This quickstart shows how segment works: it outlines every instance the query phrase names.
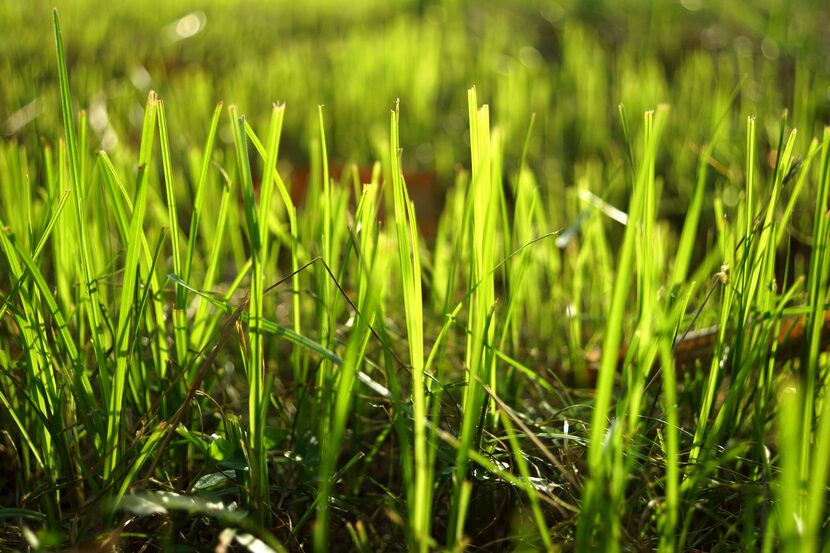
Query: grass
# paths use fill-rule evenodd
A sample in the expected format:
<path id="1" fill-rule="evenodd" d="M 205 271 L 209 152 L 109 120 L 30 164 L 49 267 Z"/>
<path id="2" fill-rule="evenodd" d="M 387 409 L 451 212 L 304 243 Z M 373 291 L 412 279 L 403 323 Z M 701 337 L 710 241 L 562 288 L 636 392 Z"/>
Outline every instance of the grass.
<path id="1" fill-rule="evenodd" d="M 15 44 L 2 44 L 0 172 L 0 549 L 45 551 L 69 548 L 191 550 L 549 550 L 826 550 L 829 413 L 826 404 L 830 335 L 830 136 L 822 21 L 830 15 L 822 4 L 719 7 L 689 3 L 582 5 L 412 2 L 396 10 L 368 2 L 346 12 L 319 1 L 275 15 L 271 3 L 184 2 L 149 12 L 133 8 L 89 18 L 93 3 L 83 0 L 50 12 L 42 5 L 0 7 L 0 21 L 26 29 Z M 272 20 L 268 41 L 252 30 Z"/>

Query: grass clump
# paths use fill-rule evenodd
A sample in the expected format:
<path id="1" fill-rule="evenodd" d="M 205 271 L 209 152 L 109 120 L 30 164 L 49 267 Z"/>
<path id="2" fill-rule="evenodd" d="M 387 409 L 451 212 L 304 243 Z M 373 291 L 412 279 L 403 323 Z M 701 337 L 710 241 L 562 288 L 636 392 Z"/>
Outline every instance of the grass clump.
<path id="1" fill-rule="evenodd" d="M 226 12 L 219 1 L 182 15 L 126 13 L 140 29 L 161 29 L 180 52 L 129 50 L 116 38 L 97 69 L 82 63 L 89 49 L 73 23 L 64 42 L 56 9 L 52 18 L 57 72 L 32 107 L 18 107 L 31 78 L 22 68 L 0 100 L 0 304 L 0 548 L 46 550 L 91 546 L 102 549 L 251 550 L 759 550 L 818 551 L 827 540 L 828 378 L 830 241 L 830 109 L 816 95 L 822 69 L 817 31 L 805 20 L 791 23 L 805 35 L 793 38 L 772 2 L 747 23 L 726 9 L 684 13 L 695 4 L 631 6 L 632 18 L 605 4 L 598 13 L 526 3 L 513 6 L 417 3 L 393 13 L 369 4 L 346 14 L 315 3 L 286 17 L 284 63 L 258 65 L 266 48 L 255 36 L 233 65 L 216 53 L 252 24 L 230 20 L 218 35 L 210 25 Z M 117 55 L 151 73 L 162 95 L 115 73 Z M 311 47 L 303 33 L 316 20 L 322 31 L 353 25 Z M 373 63 L 388 69 L 388 78 L 368 92 Z M 5 7 L 0 19 L 23 22 L 32 15 Z M 271 104 L 270 82 L 296 104 Z M 308 81 L 281 79 L 299 65 L 308 71 Z M 18 51 L 40 44 L 40 31 L 30 31 Z M 83 0 L 67 10 L 71 22 L 89 6 Z M 510 42 L 523 24 L 529 29 L 518 47 Z M 334 87 L 339 91 L 330 106 L 318 105 Z M 376 27 L 379 43 L 366 42 L 365 30 Z M 462 96 L 467 77 L 482 84 Z M 323 68 L 302 62 L 313 51 Z M 389 121 L 379 117 L 397 95 Z M 658 31 L 640 34 L 649 19 Z"/>

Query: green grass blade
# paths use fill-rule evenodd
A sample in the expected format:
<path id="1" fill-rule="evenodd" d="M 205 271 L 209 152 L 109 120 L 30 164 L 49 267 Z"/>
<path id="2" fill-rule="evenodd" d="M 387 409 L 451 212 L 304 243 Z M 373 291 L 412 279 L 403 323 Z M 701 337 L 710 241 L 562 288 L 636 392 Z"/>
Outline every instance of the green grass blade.
<path id="1" fill-rule="evenodd" d="M 147 200 L 148 176 L 148 166 L 150 159 L 158 100 L 153 92 L 148 99 L 144 130 L 148 133 L 143 135 L 135 197 L 130 223 L 126 254 L 123 269 L 124 277 L 122 283 L 120 299 L 120 307 L 116 329 L 115 344 L 116 366 L 108 396 L 107 435 L 105 446 L 107 453 L 104 465 L 104 478 L 109 479 L 120 459 L 120 441 L 122 429 L 122 410 L 128 369 L 131 362 L 130 325 L 139 323 L 131 315 L 139 265 L 139 255 L 143 242 L 143 226 Z"/>
<path id="2" fill-rule="evenodd" d="M 184 270 L 183 277 L 187 283 L 190 279 L 194 254 L 199 234 L 199 228 L 204 202 L 206 185 L 215 143 L 215 139 L 223 106 L 221 101 L 215 107 L 202 155 L 199 175 L 196 185 L 196 189 L 191 216 L 186 256 L 184 263 Z"/>

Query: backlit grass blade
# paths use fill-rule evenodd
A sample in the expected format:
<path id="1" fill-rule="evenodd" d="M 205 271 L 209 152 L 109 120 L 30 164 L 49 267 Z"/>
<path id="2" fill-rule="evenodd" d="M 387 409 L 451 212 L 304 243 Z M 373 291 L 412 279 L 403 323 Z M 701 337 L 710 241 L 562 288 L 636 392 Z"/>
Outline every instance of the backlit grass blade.
<path id="1" fill-rule="evenodd" d="M 771 246 L 776 233 L 774 221 L 782 191 L 783 177 L 793 162 L 792 154 L 796 136 L 794 129 L 785 141 L 784 125 L 782 123 L 780 153 L 777 163 L 779 169 L 774 174 L 769 198 L 755 217 L 748 202 L 746 206 L 746 217 L 750 219 L 748 234 L 744 236 L 738 265 L 734 276 L 739 313 L 737 331 L 731 345 L 730 355 L 735 368 L 732 382 L 724 402 L 713 422 L 707 425 L 704 418 L 698 424 L 706 429 L 706 450 L 729 428 L 741 422 L 745 412 L 740 406 L 747 381 L 755 377 L 753 367 L 757 362 L 764 363 L 769 354 L 769 348 L 765 343 L 760 349 L 752 346 L 762 339 L 764 325 L 753 324 L 752 319 L 755 313 L 772 312 L 777 301 L 773 294 L 773 284 L 775 280 L 775 248 Z M 747 150 L 747 164 L 751 165 L 756 155 L 754 151 Z M 748 121 L 748 134 L 755 134 L 754 119 Z M 748 146 L 754 145 L 754 137 L 748 137 Z M 754 183 L 747 181 L 746 186 L 751 189 Z M 769 391 L 762 389 L 762 393 L 767 396 Z M 747 198 L 753 196 L 748 189 Z M 762 380 L 768 386 L 769 380 Z"/>
<path id="2" fill-rule="evenodd" d="M 72 180 L 76 186 L 80 186 L 80 167 L 78 147 L 71 101 L 68 74 L 57 8 L 53 12 L 53 19 L 58 66 L 58 73 L 60 84 L 60 97 L 66 143 L 69 156 L 69 164 Z"/>
<path id="3" fill-rule="evenodd" d="M 677 546 L 677 528 L 679 517 L 680 502 L 679 485 L 679 446 L 678 433 L 679 423 L 676 388 L 677 384 L 674 363 L 667 340 L 661 340 L 659 352 L 663 385 L 663 398 L 665 417 L 666 418 L 663 433 L 666 471 L 665 476 L 665 499 L 659 521 L 660 540 L 659 551 L 670 552 L 675 551 Z"/>
<path id="4" fill-rule="evenodd" d="M 252 274 L 249 309 L 247 371 L 249 391 L 248 405 L 249 423 L 246 447 L 249 464 L 249 503 L 259 524 L 264 524 L 270 519 L 267 457 L 264 438 L 266 409 L 269 404 L 267 386 L 264 370 L 262 331 L 264 274 L 263 261 L 263 250 L 267 251 L 267 232 L 263 232 L 260 225 L 267 231 L 267 221 L 261 221 L 255 200 L 245 129 L 244 117 L 239 116 L 235 105 L 229 109 L 233 132 L 238 172 L 240 176 L 244 210 L 252 261 Z M 272 114 L 271 131 L 268 135 L 273 139 L 278 138 L 277 111 Z M 268 147 L 276 151 L 276 140 L 271 140 Z M 260 201 L 270 205 L 270 199 L 261 197 Z"/>
<path id="5" fill-rule="evenodd" d="M 318 198 L 319 202 L 315 219 L 319 221 L 319 227 L 314 229 L 315 235 L 320 237 L 321 256 L 327 266 L 337 271 L 337 263 L 333 245 L 336 241 L 334 237 L 335 225 L 333 219 L 335 194 L 329 172 L 329 164 L 323 106 L 319 104 L 318 109 L 320 164 L 319 172 L 315 171 L 321 179 L 321 194 Z M 316 310 L 320 323 L 320 332 L 324 345 L 331 346 L 334 336 L 334 294 L 331 281 L 319 266 L 315 275 L 316 291 L 320 298 Z M 332 374 L 331 366 L 327 363 L 323 363 L 317 372 L 316 384 L 319 395 L 320 409 L 316 411 L 319 416 L 327 417 L 331 411 L 329 403 L 332 396 L 330 389 Z"/>
<path id="6" fill-rule="evenodd" d="M 291 240 L 289 245 L 291 253 L 292 287 L 292 307 L 293 329 L 296 334 L 301 334 L 300 280 L 299 249 L 300 245 L 299 238 L 299 229 L 297 221 L 297 210 L 285 184 L 280 176 L 279 172 L 275 167 L 272 172 L 273 179 L 284 205 L 289 222 L 289 229 Z M 255 148 L 266 163 L 266 150 L 256 135 L 252 127 L 246 123 L 246 131 Z M 300 357 L 296 355 L 292 359 L 295 381 L 305 382 L 306 377 Z M 284 105 L 279 105 L 274 107 L 284 112 Z"/>
<path id="7" fill-rule="evenodd" d="M 696 183 L 686 216 L 677 249 L 677 253 L 672 270 L 672 286 L 685 282 L 691 262 L 694 244 L 696 238 L 706 190 L 709 159 L 714 149 L 714 144 L 708 144 L 700 153 L 698 162 Z"/>
<path id="8" fill-rule="evenodd" d="M 616 550 L 619 546 L 619 519 L 599 521 L 600 512 L 609 512 L 610 505 L 602 505 L 601 495 L 610 484 L 608 471 L 609 463 L 605 434 L 609 432 L 608 413 L 611 402 L 619 348 L 625 323 L 625 308 L 629 298 L 629 287 L 632 275 L 635 271 L 635 242 L 644 213 L 648 182 L 653 182 L 653 165 L 643 162 L 639 166 L 631 197 L 628 221 L 618 259 L 610 310 L 605 326 L 602 354 L 597 380 L 588 452 L 588 464 L 589 476 L 583 491 L 583 501 L 577 535 L 578 548 L 595 548 L 595 539 L 599 539 L 607 550 Z M 665 117 L 665 110 L 660 110 L 660 118 L 655 118 L 655 127 L 650 133 L 645 148 L 644 159 L 654 158 Z"/>
<path id="9" fill-rule="evenodd" d="M 423 311 L 420 259 L 417 228 L 413 206 L 409 198 L 401 167 L 401 150 L 399 142 L 399 109 L 397 104 L 391 115 L 390 138 L 390 153 L 396 229 L 404 304 L 412 377 L 412 390 L 414 445 L 414 480 L 410 489 L 410 536 L 412 548 L 424 552 L 429 550 L 431 541 L 432 468 L 429 464 L 428 441 L 426 430 L 426 419 L 429 408 L 427 401 L 424 373 L 423 324 Z"/>
<path id="10" fill-rule="evenodd" d="M 213 288 L 219 269 L 219 265 L 223 248 L 223 241 L 228 219 L 228 215 L 233 199 L 233 189 L 230 182 L 226 182 L 222 189 L 220 201 L 215 223 L 215 233 L 210 255 L 207 260 L 207 265 L 202 283 L 202 290 L 209 290 Z M 208 329 L 216 324 L 208 323 L 208 312 L 210 305 L 204 301 L 200 301 L 193 319 L 194 320 L 192 334 L 193 342 L 199 350 L 204 347 L 211 333 Z"/>
<path id="11" fill-rule="evenodd" d="M 778 501 L 776 516 L 782 551 L 789 552 L 808 552 L 816 550 L 816 543 L 805 538 L 803 524 L 804 510 L 804 481 L 800 478 L 802 460 L 801 455 L 804 450 L 801 446 L 798 429 L 799 411 L 803 409 L 805 399 L 801 388 L 793 382 L 785 382 L 779 393 L 779 404 L 778 425 L 781 432 L 781 447 L 780 474 L 775 490 Z M 810 528 L 810 537 L 813 537 L 814 528 Z"/>
<path id="12" fill-rule="evenodd" d="M 830 270 L 830 209 L 830 127 L 825 127 L 822 143 L 820 164 L 818 176 L 819 181 L 816 192 L 815 219 L 813 231 L 813 255 L 811 256 L 808 276 L 809 296 L 809 304 L 811 308 L 809 327 L 810 329 L 809 348 L 805 357 L 807 382 L 806 396 L 810 402 L 818 382 L 825 382 L 826 372 L 820 371 L 818 360 L 821 338 L 821 332 L 828 295 L 828 281 Z M 805 413 L 804 424 L 812 420 L 812 414 Z"/>
<path id="13" fill-rule="evenodd" d="M 487 105 L 478 106 L 475 87 L 468 90 L 468 109 L 470 128 L 472 176 L 467 200 L 472 213 L 469 244 L 472 265 L 469 277 L 470 296 L 467 344 L 465 358 L 469 371 L 465 378 L 467 384 L 464 394 L 460 447 L 457 453 L 453 499 L 448 528 L 448 541 L 451 547 L 462 539 L 465 520 L 459 509 L 464 480 L 468 477 L 469 456 L 474 447 L 475 437 L 481 435 L 480 416 L 485 400 L 480 381 L 487 382 L 492 388 L 494 381 L 492 355 L 485 351 L 485 344 L 492 344 L 495 330 L 492 318 L 495 297 L 493 272 L 496 232 L 497 201 L 493 191 L 494 182 L 500 182 L 500 176 L 493 173 L 492 161 L 496 155 L 497 145 L 491 144 L 489 109 Z"/>
<path id="14" fill-rule="evenodd" d="M 337 376 L 333 409 L 330 416 L 323 419 L 329 426 L 322 429 L 320 435 L 327 438 L 321 442 L 320 485 L 316 502 L 317 510 L 314 532 L 314 548 L 320 552 L 326 552 L 332 550 L 329 542 L 330 506 L 330 497 L 333 483 L 337 482 L 333 477 L 349 419 L 349 412 L 354 401 L 354 387 L 365 353 L 365 345 L 371 334 L 370 329 L 376 313 L 378 302 L 383 293 L 383 286 L 379 283 L 371 289 L 363 305 L 362 313 L 358 315 L 347 344 L 345 354 Z M 370 278 L 374 281 L 387 272 L 384 266 L 390 256 L 381 256 L 378 264 L 370 268 Z"/>
<path id="15" fill-rule="evenodd" d="M 70 195 L 70 191 L 66 190 L 58 201 L 53 212 L 47 221 L 40 237 L 32 253 L 32 260 L 37 261 L 45 246 L 55 226 L 60 218 L 60 216 Z M 0 307 L 0 318 L 1 320 L 10 304 L 11 303 L 5 301 Z M 23 281 L 19 279 L 15 287 L 22 285 Z M 0 227 L 5 226 L 0 222 Z"/>
<path id="16" fill-rule="evenodd" d="M 535 113 L 531 119 L 522 152 L 520 167 L 515 179 L 514 190 L 514 199 L 513 226 L 511 234 L 505 233 L 505 243 L 510 235 L 510 249 L 514 250 L 531 240 L 534 230 L 535 210 L 539 201 L 538 193 L 532 173 L 526 166 L 527 151 L 535 118 Z M 533 286 L 525 286 L 524 278 L 528 269 L 527 255 L 523 251 L 518 262 L 511 265 L 506 273 L 508 282 L 509 298 L 499 343 L 502 349 L 509 333 L 514 348 L 518 346 L 521 332 L 520 316 L 533 292 Z M 510 375 L 506 380 L 510 382 Z"/>
<path id="17" fill-rule="evenodd" d="M 48 421 L 56 408 L 57 398 L 57 384 L 54 374 L 48 370 L 51 361 L 47 352 L 42 348 L 32 348 L 27 352 L 25 360 L 24 385 L 33 409 L 44 421 Z M 22 338 L 29 344 L 35 345 L 40 343 L 35 305 L 27 290 L 18 290 L 20 308 L 11 311 Z M 55 472 L 56 450 L 53 437 L 55 429 L 46 424 L 39 424 L 29 439 L 36 444 L 39 454 L 35 457 L 45 471 Z M 24 276 L 24 270 L 5 231 L 0 231 L 0 244 L 12 275 L 15 280 L 21 280 Z M 54 494 L 45 501 L 45 506 L 49 511 L 50 516 L 55 516 L 58 497 Z M 54 483 L 54 477 L 50 473 L 49 478 L 50 483 Z"/>
<path id="18" fill-rule="evenodd" d="M 79 395 L 79 402 L 85 411 L 84 414 L 97 412 L 99 408 L 96 401 L 88 376 L 80 364 L 78 349 L 67 325 L 65 318 L 53 296 L 44 277 L 31 256 L 26 252 L 15 238 L 11 236 L 11 242 L 17 254 L 29 273 L 41 295 L 41 299 L 45 302 L 56 327 L 66 352 L 73 367 L 73 374 L 76 386 L 75 393 Z M 1 239 L 5 250 L 8 246 L 5 235 L 0 234 Z"/>
<path id="19" fill-rule="evenodd" d="M 185 282 L 189 282 L 197 240 L 205 196 L 205 189 L 208 178 L 215 141 L 217 131 L 223 106 L 223 102 L 218 102 L 214 110 L 205 144 L 202 153 L 199 175 L 195 188 L 195 195 L 192 208 L 186 256 L 185 258 L 183 278 Z"/>
<path id="20" fill-rule="evenodd" d="M 148 167 L 151 155 L 158 99 L 156 95 L 151 92 L 148 99 L 145 115 L 144 133 L 142 141 L 134 202 L 127 241 L 120 298 L 120 304 L 115 339 L 115 349 L 116 365 L 108 395 L 107 437 L 104 445 L 107 452 L 104 467 L 104 478 L 108 480 L 120 459 L 123 402 L 128 370 L 131 363 L 131 354 L 130 339 L 132 335 L 130 331 L 131 324 L 140 324 L 133 316 L 133 302 L 137 281 L 140 251 L 143 245 L 143 227 L 146 208 L 149 172 Z"/>
<path id="21" fill-rule="evenodd" d="M 820 393 L 816 403 L 820 403 L 823 407 L 814 428 L 814 445 L 809 449 L 812 457 L 809 474 L 806 479 L 808 483 L 804 508 L 804 534 L 808 542 L 818 543 L 826 534 L 822 526 L 822 522 L 828 515 L 827 493 L 828 473 L 830 466 L 830 409 L 826 408 L 828 395 L 825 387 Z"/>
<path id="22" fill-rule="evenodd" d="M 81 157 L 83 152 L 79 152 L 72 108 L 68 73 L 57 9 L 53 9 L 53 20 L 60 87 L 60 98 L 65 140 L 67 146 L 70 183 L 65 186 L 73 191 L 73 201 L 76 219 L 78 245 L 80 256 L 79 264 L 83 272 L 83 283 L 81 295 L 91 332 L 97 367 L 102 376 L 101 385 L 105 396 L 111 393 L 111 378 L 104 353 L 110 344 L 103 332 L 101 311 L 97 285 L 93 280 L 93 274 L 85 214 L 86 210 L 85 191 L 86 184 L 82 178 Z"/>
<path id="23" fill-rule="evenodd" d="M 129 242 L 129 219 L 133 212 L 133 203 L 121 179 L 106 152 L 101 152 L 99 156 L 99 165 L 110 194 L 108 205 L 114 218 L 120 239 L 124 243 Z M 166 374 L 168 355 L 165 333 L 158 329 L 166 329 L 166 317 L 162 303 L 157 301 L 152 301 L 150 307 L 146 312 L 144 323 L 149 334 L 155 335 L 152 348 L 154 359 L 157 364 L 158 377 L 163 379 Z M 141 232 L 141 243 L 143 254 L 140 261 L 142 270 L 148 273 L 149 288 L 145 291 L 161 291 L 161 286 L 157 272 L 152 270 L 155 258 L 150 248 L 146 234 Z M 152 149 L 152 143 L 155 123 L 145 120 L 145 133 L 142 137 L 144 155 L 149 156 Z M 139 177 L 146 171 L 139 166 Z M 145 114 L 149 114 L 149 109 L 145 109 Z M 146 157 L 148 164 L 150 158 Z M 147 123 L 152 124 L 148 128 Z"/>
<path id="24" fill-rule="evenodd" d="M 173 173 L 164 103 L 160 100 L 158 104 L 157 111 L 159 138 L 165 185 L 165 194 L 167 205 L 168 225 L 172 251 L 173 269 L 176 274 L 184 274 L 183 267 L 183 262 L 180 245 L 178 217 L 176 201 L 176 190 L 174 182 Z M 175 285 L 176 306 L 172 314 L 176 359 L 181 366 L 185 366 L 187 359 L 187 341 L 186 292 L 181 286 Z"/>

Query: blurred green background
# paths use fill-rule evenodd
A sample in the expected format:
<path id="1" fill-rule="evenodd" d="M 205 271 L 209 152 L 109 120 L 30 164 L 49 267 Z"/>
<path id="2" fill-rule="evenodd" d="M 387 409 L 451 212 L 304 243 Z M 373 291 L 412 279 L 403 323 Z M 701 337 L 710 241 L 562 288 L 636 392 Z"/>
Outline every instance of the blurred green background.
<path id="1" fill-rule="evenodd" d="M 307 167 L 311 140 L 318 135 L 317 104 L 324 104 L 330 157 L 335 162 L 354 161 L 363 166 L 383 156 L 390 107 L 400 97 L 405 167 L 434 172 L 441 187 L 452 183 L 454 164 L 468 160 L 466 88 L 477 84 L 480 98 L 491 104 L 494 122 L 506 132 L 507 170 L 517 165 L 532 111 L 538 114 L 528 157 L 541 182 L 556 189 L 588 173 L 614 195 L 624 144 L 616 104 L 623 102 L 632 121 L 661 101 L 673 105 L 666 150 L 672 154 L 665 206 L 683 206 L 692 186 L 696 151 L 726 112 L 725 133 L 742 133 L 746 115 L 757 114 L 765 147 L 777 141 L 781 110 L 790 109 L 790 124 L 800 129 L 801 150 L 830 118 L 830 3 L 821 0 L 746 2 L 664 1 L 553 1 L 401 2 L 312 0 L 303 2 L 214 0 L 141 2 L 58 1 L 76 107 L 88 109 L 94 148 L 131 151 L 137 147 L 146 93 L 154 88 L 167 103 L 174 153 L 201 146 L 215 101 L 235 104 L 261 129 L 272 102 L 287 103 L 282 159 L 286 167 Z M 50 12 L 55 2 L 6 0 L 0 4 L 0 75 L 0 123 L 5 136 L 24 143 L 61 136 L 56 69 Z M 714 155 L 726 171 L 741 172 L 744 152 L 724 150 Z M 230 142 L 230 129 L 221 130 L 220 140 Z"/>

